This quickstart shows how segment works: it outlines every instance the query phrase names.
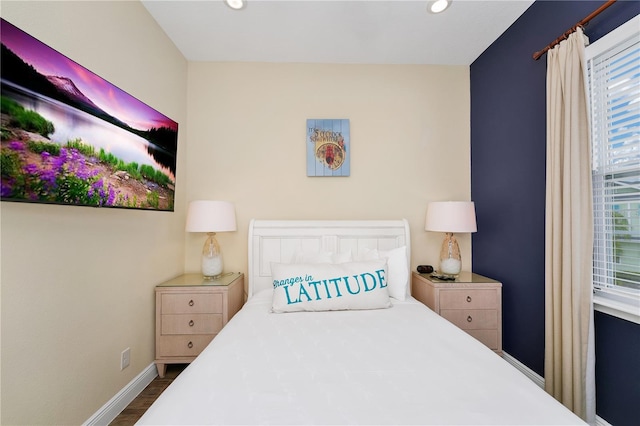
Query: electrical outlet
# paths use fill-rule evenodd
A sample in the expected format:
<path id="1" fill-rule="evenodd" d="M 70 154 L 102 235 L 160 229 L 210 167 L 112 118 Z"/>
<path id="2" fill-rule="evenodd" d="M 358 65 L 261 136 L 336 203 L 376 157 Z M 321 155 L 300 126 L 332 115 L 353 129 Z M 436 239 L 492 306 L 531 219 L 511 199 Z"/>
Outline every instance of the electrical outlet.
<path id="1" fill-rule="evenodd" d="M 130 348 L 126 348 L 121 354 L 121 370 L 123 370 L 130 365 Z"/>

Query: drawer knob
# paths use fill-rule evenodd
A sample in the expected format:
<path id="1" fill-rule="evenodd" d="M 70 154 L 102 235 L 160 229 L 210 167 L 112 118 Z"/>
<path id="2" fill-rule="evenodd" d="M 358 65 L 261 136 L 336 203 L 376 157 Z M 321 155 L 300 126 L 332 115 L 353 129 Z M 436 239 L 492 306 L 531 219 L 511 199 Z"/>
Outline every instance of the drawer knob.
<path id="1" fill-rule="evenodd" d="M 469 315 L 467 318 L 467 320 L 469 323 L 472 322 L 472 317 Z"/>
<path id="2" fill-rule="evenodd" d="M 189 326 L 192 327 L 194 326 L 194 321 L 192 320 L 189 321 Z"/>
<path id="3" fill-rule="evenodd" d="M 472 300 L 471 296 L 467 296 L 466 300 L 467 302 L 471 302 Z"/>
<path id="4" fill-rule="evenodd" d="M 187 346 L 189 347 L 187 348 L 191 348 L 189 349 L 193 348 L 193 343 L 190 341 Z"/>
<path id="5" fill-rule="evenodd" d="M 190 300 L 188 304 L 190 305 L 188 306 L 194 306 L 194 301 L 192 300 Z"/>

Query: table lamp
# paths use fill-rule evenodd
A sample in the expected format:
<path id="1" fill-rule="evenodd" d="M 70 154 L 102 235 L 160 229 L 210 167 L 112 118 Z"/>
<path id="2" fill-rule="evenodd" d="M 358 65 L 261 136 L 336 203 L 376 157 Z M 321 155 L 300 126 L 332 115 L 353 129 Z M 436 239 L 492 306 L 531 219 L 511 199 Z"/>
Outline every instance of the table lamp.
<path id="1" fill-rule="evenodd" d="M 476 232 L 477 230 L 474 202 L 456 201 L 446 201 L 444 202 L 432 202 L 428 205 L 426 217 L 425 230 L 437 232 L 445 232 L 445 237 L 441 248 L 440 257 L 440 268 L 438 272 L 443 275 L 454 277 L 460 273 L 461 269 L 461 256 L 459 247 L 456 239 L 452 233 L 471 232 Z"/>
<path id="2" fill-rule="evenodd" d="M 232 203 L 224 201 L 217 201 L 200 200 L 190 202 L 187 215 L 186 228 L 186 232 L 203 232 L 208 234 L 202 252 L 202 273 L 205 279 L 214 279 L 222 276 L 223 266 L 223 259 L 219 244 L 215 237 L 215 232 L 223 232 L 236 231 L 236 225 L 235 210 Z"/>

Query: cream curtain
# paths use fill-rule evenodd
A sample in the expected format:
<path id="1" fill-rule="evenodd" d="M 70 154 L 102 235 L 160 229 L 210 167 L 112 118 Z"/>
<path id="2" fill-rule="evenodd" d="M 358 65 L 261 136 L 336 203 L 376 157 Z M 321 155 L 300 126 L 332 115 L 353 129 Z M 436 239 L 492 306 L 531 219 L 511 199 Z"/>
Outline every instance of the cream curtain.
<path id="1" fill-rule="evenodd" d="M 547 76 L 547 149 L 545 233 L 545 388 L 549 393 L 590 424 L 595 424 L 595 397 L 592 286 L 593 219 L 590 146 L 587 101 L 583 65 L 586 36 L 580 28 L 548 53 Z"/>

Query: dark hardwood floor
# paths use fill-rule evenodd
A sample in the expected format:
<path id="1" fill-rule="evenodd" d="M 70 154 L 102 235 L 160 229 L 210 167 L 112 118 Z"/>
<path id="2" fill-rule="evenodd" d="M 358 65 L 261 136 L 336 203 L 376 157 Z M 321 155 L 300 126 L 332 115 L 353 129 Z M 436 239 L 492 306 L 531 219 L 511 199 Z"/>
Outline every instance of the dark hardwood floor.
<path id="1" fill-rule="evenodd" d="M 184 369 L 188 364 L 168 364 L 166 370 L 165 378 L 156 377 L 111 423 L 110 426 L 127 426 L 134 425 L 142 416 L 155 400 Z"/>

